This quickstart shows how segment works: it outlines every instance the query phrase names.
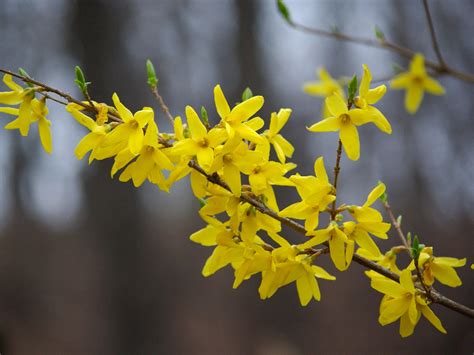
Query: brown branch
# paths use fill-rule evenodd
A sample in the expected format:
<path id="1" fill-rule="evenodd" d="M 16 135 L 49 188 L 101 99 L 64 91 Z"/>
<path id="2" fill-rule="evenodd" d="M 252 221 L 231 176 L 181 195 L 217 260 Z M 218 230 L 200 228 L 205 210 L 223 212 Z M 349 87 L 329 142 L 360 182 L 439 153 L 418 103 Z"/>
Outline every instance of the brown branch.
<path id="1" fill-rule="evenodd" d="M 8 70 L 0 68 L 0 72 L 11 75 L 23 81 L 23 82 L 33 84 L 41 88 L 42 90 L 53 93 L 65 99 L 70 103 L 74 103 L 81 106 L 86 110 L 92 113 L 97 113 L 97 109 L 93 105 L 85 103 L 72 97 L 70 94 L 49 86 L 41 82 L 35 80 L 30 77 L 20 75 Z M 109 113 L 108 112 L 108 117 L 113 121 L 121 123 L 122 121 L 119 116 Z M 56 100 L 52 100 L 63 104 L 65 103 Z M 40 91 L 41 95 L 43 93 Z M 52 99 L 51 97 L 48 98 Z"/>
<path id="2" fill-rule="evenodd" d="M 336 197 L 337 199 L 337 192 L 338 178 L 340 171 L 340 162 L 342 154 L 342 141 L 339 139 L 336 157 L 336 161 L 334 169 L 334 177 L 333 186 L 336 191 Z M 330 212 L 331 216 L 331 220 L 335 220 L 335 218 L 338 212 L 337 213 L 336 204 L 336 198 L 332 204 Z"/>
<path id="3" fill-rule="evenodd" d="M 428 2 L 427 0 L 423 0 L 423 4 L 426 16 L 429 26 L 430 34 L 433 48 L 435 52 L 439 62 L 440 66 L 445 68 L 446 67 L 446 63 L 443 58 L 441 52 L 437 39 L 435 32 L 433 23 L 429 8 Z"/>
<path id="4" fill-rule="evenodd" d="M 174 125 L 174 119 L 170 112 L 169 108 L 168 107 L 165 103 L 162 97 L 159 93 L 157 87 L 158 86 L 150 86 L 150 89 L 153 95 L 159 104 L 160 107 L 164 113 L 171 124 L 171 127 L 175 126 Z"/>
<path id="5" fill-rule="evenodd" d="M 383 206 L 385 209 L 390 219 L 392 224 L 397 232 L 397 234 L 399 238 L 405 247 L 411 257 L 410 248 L 410 247 L 404 234 L 401 228 L 400 224 L 395 217 L 391 208 L 391 207 L 388 202 L 383 202 Z"/>
<path id="6" fill-rule="evenodd" d="M 408 48 L 384 39 L 380 41 L 362 37 L 353 36 L 337 32 L 333 32 L 306 26 L 289 20 L 289 25 L 295 29 L 304 32 L 320 36 L 357 44 L 375 48 L 388 50 L 397 53 L 406 58 L 411 59 L 416 53 L 416 52 Z M 463 72 L 448 66 L 445 62 L 441 63 L 437 63 L 431 60 L 425 59 L 425 65 L 439 74 L 446 74 L 469 83 L 474 83 L 474 74 Z"/>
<path id="7" fill-rule="evenodd" d="M 240 198 L 242 202 L 246 202 L 255 207 L 258 211 L 267 215 L 279 221 L 299 233 L 306 235 L 306 230 L 303 226 L 291 219 L 279 216 L 277 212 L 268 207 L 250 194 L 243 193 Z M 431 290 L 430 295 L 423 289 L 417 288 L 422 292 L 434 303 L 440 304 L 454 311 L 474 319 L 474 309 L 471 309 L 448 298 L 442 295 L 438 291 Z M 399 282 L 399 275 L 383 267 L 376 263 L 357 254 L 354 254 L 353 259 L 355 262 L 384 276 L 397 282 Z M 230 189 L 226 183 L 216 174 L 208 174 L 192 159 L 188 164 L 189 166 L 200 173 L 207 178 L 208 181 L 222 187 L 228 191 L 230 191 Z"/>

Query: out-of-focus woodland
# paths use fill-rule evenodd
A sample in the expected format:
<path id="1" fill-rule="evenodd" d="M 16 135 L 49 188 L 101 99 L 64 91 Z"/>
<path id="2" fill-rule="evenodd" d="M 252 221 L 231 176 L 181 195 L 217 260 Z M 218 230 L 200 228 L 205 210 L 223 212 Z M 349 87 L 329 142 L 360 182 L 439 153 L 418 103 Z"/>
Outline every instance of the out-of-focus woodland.
<path id="1" fill-rule="evenodd" d="M 397 323 L 383 328 L 377 322 L 380 294 L 371 289 L 362 267 L 355 264 L 345 273 L 336 272 L 328 258 L 323 263 L 337 278 L 337 282 L 321 282 L 322 300 L 301 308 L 294 286 L 284 288 L 268 301 L 261 301 L 257 294 L 258 280 L 252 280 L 233 291 L 231 270 L 222 271 L 210 278 L 202 278 L 200 271 L 210 251 L 189 241 L 188 236 L 203 225 L 198 216 L 199 202 L 193 197 L 185 180 L 167 194 L 149 184 L 139 189 L 110 178 L 111 162 L 76 161 L 73 149 L 85 132 L 61 107 L 51 104 L 54 149 L 51 157 L 43 152 L 36 137 L 21 138 L 17 132 L 0 130 L 0 350 L 6 354 L 301 354 L 322 353 L 449 354 L 473 352 L 474 329 L 472 321 L 445 308 L 433 306 L 449 333 L 442 335 L 423 320 L 409 339 L 400 339 Z M 317 67 L 324 66 L 335 76 L 360 74 L 363 62 L 369 65 L 375 78 L 391 75 L 393 62 L 406 67 L 408 61 L 390 52 L 308 35 L 288 27 L 278 14 L 273 1 L 230 0 L 122 1 L 0 0 L 0 65 L 13 70 L 21 66 L 37 79 L 81 97 L 74 85 L 74 65 L 81 65 L 92 84 L 89 91 L 96 100 L 109 100 L 114 91 L 134 110 L 146 105 L 155 107 L 160 130 L 170 130 L 169 124 L 155 103 L 146 84 L 145 59 L 152 59 L 157 69 L 160 90 L 174 115 L 183 114 L 185 105 L 205 106 L 214 118 L 212 88 L 219 82 L 230 101 L 238 101 L 246 85 L 266 99 L 262 115 L 268 121 L 271 112 L 286 106 L 294 111 L 283 133 L 296 145 L 295 161 L 302 173 L 309 173 L 315 158 L 323 154 L 329 168 L 334 163 L 337 135 L 308 133 L 304 127 L 320 119 L 321 100 L 302 93 L 302 83 L 314 80 Z M 403 217 L 404 229 L 419 234 L 421 241 L 434 246 L 438 254 L 468 258 L 468 264 L 473 263 L 474 199 L 474 86 L 447 76 L 440 79 L 448 94 L 441 97 L 427 96 L 417 114 L 411 117 L 403 108 L 403 92 L 390 90 L 380 105 L 394 128 L 390 137 L 369 126 L 361 129 L 361 161 L 353 162 L 343 156 L 339 190 L 349 204 L 362 202 L 379 179 L 387 184 L 391 205 Z M 342 31 L 374 38 L 373 25 L 378 25 L 390 39 L 435 58 L 421 1 L 333 1 L 287 0 L 294 18 L 306 24 L 328 29 L 335 25 Z M 443 1 L 429 1 L 443 54 L 450 65 L 474 73 L 473 1 Z M 473 293 L 472 272 L 468 266 L 459 270 L 465 285 L 458 289 L 439 288 L 449 297 L 472 306 Z M 282 207 L 295 198 L 285 189 L 278 190 Z M 392 239 L 378 244 L 385 250 L 399 242 L 391 231 Z"/>

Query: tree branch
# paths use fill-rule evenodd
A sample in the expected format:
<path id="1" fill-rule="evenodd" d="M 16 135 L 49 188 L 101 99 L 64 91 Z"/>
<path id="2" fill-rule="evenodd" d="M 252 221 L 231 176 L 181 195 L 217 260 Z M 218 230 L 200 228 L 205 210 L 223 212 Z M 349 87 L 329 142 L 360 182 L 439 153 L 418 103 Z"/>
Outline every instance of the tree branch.
<path id="1" fill-rule="evenodd" d="M 292 21 L 287 21 L 291 27 L 297 30 L 319 36 L 325 37 L 375 48 L 388 50 L 397 53 L 406 58 L 411 59 L 416 53 L 416 52 L 408 48 L 384 39 L 379 41 L 368 38 L 354 36 L 345 34 L 338 32 L 333 32 L 306 26 L 295 22 L 291 20 Z M 430 60 L 425 59 L 425 65 L 440 75 L 446 74 L 469 83 L 474 83 L 474 74 L 472 74 L 460 71 L 449 66 L 444 62 L 437 63 Z"/>
<path id="2" fill-rule="evenodd" d="M 440 66 L 445 68 L 446 64 L 442 56 L 435 32 L 433 23 L 429 8 L 428 1 L 426 0 L 422 0 L 425 12 L 429 26 L 430 34 L 432 42 L 432 45 L 438 59 Z"/>

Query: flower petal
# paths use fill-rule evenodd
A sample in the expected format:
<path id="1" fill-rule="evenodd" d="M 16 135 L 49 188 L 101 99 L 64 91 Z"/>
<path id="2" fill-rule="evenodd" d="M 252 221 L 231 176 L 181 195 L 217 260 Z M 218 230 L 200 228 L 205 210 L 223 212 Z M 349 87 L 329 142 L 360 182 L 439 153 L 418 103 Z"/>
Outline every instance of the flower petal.
<path id="1" fill-rule="evenodd" d="M 228 116 L 231 111 L 227 101 L 219 84 L 214 87 L 214 98 L 216 109 L 219 115 L 222 119 L 224 119 Z"/>
<path id="2" fill-rule="evenodd" d="M 338 131 L 341 127 L 340 121 L 338 117 L 329 117 L 318 122 L 309 127 L 307 127 L 308 130 L 312 132 L 333 132 Z"/>
<path id="3" fill-rule="evenodd" d="M 360 145 L 358 132 L 356 126 L 349 124 L 345 124 L 341 126 L 340 133 L 340 138 L 345 151 L 349 159 L 354 160 L 358 160 L 360 156 Z"/>

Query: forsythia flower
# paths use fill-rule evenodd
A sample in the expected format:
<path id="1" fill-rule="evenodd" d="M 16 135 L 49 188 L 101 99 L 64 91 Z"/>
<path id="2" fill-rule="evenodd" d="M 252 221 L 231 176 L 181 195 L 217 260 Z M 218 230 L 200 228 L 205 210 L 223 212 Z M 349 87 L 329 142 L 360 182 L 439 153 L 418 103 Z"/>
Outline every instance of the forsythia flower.
<path id="1" fill-rule="evenodd" d="M 396 263 L 397 251 L 394 247 L 384 254 L 381 253 L 377 246 L 377 251 L 373 252 L 372 250 L 368 250 L 360 247 L 357 251 L 357 254 L 368 259 L 376 262 L 380 265 L 390 270 L 395 273 L 399 274 L 401 272 Z M 365 272 L 367 276 L 372 277 L 371 275 L 376 275 L 380 276 L 381 275 L 372 270 Z"/>
<path id="2" fill-rule="evenodd" d="M 323 268 L 312 264 L 312 256 L 298 253 L 302 245 L 294 247 L 289 244 L 285 239 L 276 234 L 269 233 L 269 236 L 280 246 L 272 250 L 271 255 L 271 265 L 262 274 L 262 281 L 258 291 L 262 300 L 271 297 L 279 288 L 296 281 L 297 292 L 302 306 L 306 306 L 312 298 L 319 301 L 321 297 L 319 288 L 316 277 L 335 281 L 335 277 L 326 272 Z"/>
<path id="3" fill-rule="evenodd" d="M 371 207 L 370 206 L 377 201 L 378 198 L 385 192 L 386 188 L 383 183 L 379 183 L 369 194 L 365 203 L 361 206 L 351 206 L 349 209 L 350 214 L 357 222 L 357 229 L 374 235 L 382 239 L 388 239 L 387 233 L 391 226 L 390 223 L 383 222 L 383 218 L 380 212 Z"/>
<path id="4" fill-rule="evenodd" d="M 76 147 L 75 152 L 77 159 L 82 159 L 90 150 L 91 152 L 89 156 L 88 162 L 90 165 L 95 158 L 96 160 L 97 153 L 106 136 L 107 131 L 111 129 L 107 126 L 99 124 L 91 118 L 80 111 L 83 108 L 75 104 L 67 104 L 66 109 L 76 120 L 79 123 L 90 130 L 90 133 L 83 137 Z M 99 105 L 99 112 L 108 110 L 106 105 Z"/>
<path id="5" fill-rule="evenodd" d="M 198 164 L 206 171 L 209 171 L 214 161 L 214 149 L 226 139 L 226 131 L 220 128 L 213 128 L 208 132 L 206 128 L 199 118 L 197 114 L 192 107 L 188 106 L 186 108 L 186 113 L 187 121 L 190 133 L 190 138 L 182 140 L 176 143 L 173 148 L 173 154 L 178 155 L 196 155 Z"/>
<path id="6" fill-rule="evenodd" d="M 325 68 L 319 68 L 317 73 L 321 81 L 310 82 L 304 83 L 303 89 L 307 94 L 317 96 L 328 97 L 335 93 L 339 94 L 343 98 L 345 98 L 344 90 L 340 84 L 327 72 Z M 323 117 L 325 118 L 331 115 L 327 107 L 326 103 L 324 103 L 323 110 Z"/>
<path id="7" fill-rule="evenodd" d="M 443 95 L 445 91 L 438 81 L 429 76 L 426 72 L 424 61 L 424 55 L 417 53 L 413 58 L 410 64 L 410 71 L 402 73 L 393 78 L 390 83 L 392 89 L 406 89 L 405 102 L 405 106 L 408 112 L 413 114 L 418 110 L 424 95 L 425 91 L 434 95 Z"/>
<path id="8" fill-rule="evenodd" d="M 374 124 L 382 131 L 391 135 L 392 129 L 390 124 L 383 114 L 376 108 L 372 105 L 376 103 L 385 95 L 386 91 L 386 86 L 384 85 L 377 86 L 376 88 L 370 89 L 370 85 L 372 78 L 370 71 L 367 65 L 363 64 L 363 74 L 359 89 L 359 96 L 355 97 L 354 102 L 357 107 L 367 111 L 367 112 L 371 117 Z"/>
<path id="9" fill-rule="evenodd" d="M 360 145 L 358 132 L 356 127 L 367 123 L 371 121 L 371 117 L 368 113 L 361 109 L 351 109 L 349 110 L 346 103 L 341 96 L 336 93 L 326 98 L 325 102 L 331 115 L 332 116 L 319 121 L 307 129 L 312 132 L 320 132 L 339 131 L 339 136 L 347 156 L 352 160 L 358 160 L 360 155 Z"/>
<path id="10" fill-rule="evenodd" d="M 254 96 L 243 102 L 237 105 L 231 110 L 219 84 L 214 87 L 214 96 L 216 109 L 229 135 L 229 138 L 233 138 L 236 132 L 238 134 L 243 138 L 256 143 L 260 143 L 264 139 L 255 131 L 263 126 L 263 120 L 257 117 L 251 124 L 249 124 L 252 120 L 248 121 L 263 105 L 265 99 L 261 96 Z"/>
<path id="11" fill-rule="evenodd" d="M 161 144 L 158 144 L 158 128 L 153 118 L 148 124 L 141 150 L 137 159 L 126 167 L 119 178 L 120 181 L 125 182 L 131 179 L 135 187 L 139 187 L 147 179 L 154 184 L 158 185 L 162 189 L 167 191 L 168 188 L 165 184 L 165 180 L 161 169 L 173 170 L 173 165 L 167 156 L 163 153 Z M 112 175 L 118 170 L 130 162 L 135 157 L 127 148 L 116 156 L 114 165 L 112 169 Z"/>
<path id="12" fill-rule="evenodd" d="M 290 217 L 305 220 L 305 228 L 308 233 L 313 231 L 318 226 L 319 220 L 319 213 L 325 210 L 330 203 L 334 201 L 336 197 L 332 194 L 333 188 L 329 181 L 324 165 L 323 157 L 319 157 L 315 162 L 314 167 L 315 176 L 306 176 L 294 175 L 290 177 L 290 181 L 294 183 L 299 194 L 302 200 L 287 207 L 278 213 L 283 217 Z"/>
<path id="13" fill-rule="evenodd" d="M 423 280 L 425 284 L 430 286 L 433 284 L 435 279 L 444 284 L 451 287 L 457 287 L 462 285 L 462 282 L 454 268 L 464 266 L 466 263 L 466 258 L 460 259 L 449 257 L 433 257 L 433 247 L 424 247 L 420 254 L 418 261 L 418 265 L 423 268 Z M 409 267 L 411 270 L 415 269 L 413 260 Z"/>
<path id="14" fill-rule="evenodd" d="M 39 99 L 34 98 L 27 104 L 21 105 L 20 109 L 12 108 L 0 108 L 0 112 L 2 112 L 13 115 L 18 116 L 15 120 L 12 121 L 5 126 L 6 129 L 18 129 L 22 132 L 29 132 L 29 127 L 31 123 L 38 122 L 38 132 L 41 143 L 45 151 L 49 154 L 52 152 L 52 139 L 50 125 L 51 127 L 51 121 L 46 118 L 49 109 L 46 107 L 45 98 Z"/>
<path id="15" fill-rule="evenodd" d="M 107 135 L 106 139 L 103 143 L 103 146 L 109 146 L 118 145 L 122 142 L 128 142 L 129 151 L 136 156 L 140 151 L 143 145 L 144 134 L 143 129 L 149 121 L 153 119 L 154 112 L 151 108 L 146 107 L 134 114 L 120 102 L 119 98 L 115 92 L 112 97 L 115 106 L 123 122 L 116 127 Z M 115 154 L 119 152 L 119 149 L 114 151 Z"/>
<path id="16" fill-rule="evenodd" d="M 241 193 L 241 171 L 249 164 L 256 164 L 262 159 L 256 152 L 249 150 L 248 144 L 242 141 L 240 137 L 233 136 L 234 138 L 227 141 L 224 145 L 218 146 L 215 150 L 215 157 L 214 162 L 211 168 L 211 172 L 220 171 L 224 179 L 234 195 L 240 197 Z"/>
<path id="17" fill-rule="evenodd" d="M 280 109 L 277 115 L 274 111 L 271 115 L 271 118 L 269 130 L 265 131 L 264 135 L 268 142 L 273 145 L 278 158 L 280 162 L 284 164 L 288 156 L 290 159 L 294 151 L 294 148 L 291 143 L 286 140 L 279 132 L 287 122 L 291 114 L 292 110 L 290 109 Z"/>
<path id="18" fill-rule="evenodd" d="M 394 322 L 400 318 L 400 336 L 406 337 L 412 334 L 416 325 L 422 313 L 433 326 L 441 332 L 446 333 L 438 317 L 432 312 L 427 303 L 414 287 L 410 270 L 406 269 L 401 272 L 399 283 L 384 277 L 373 277 L 371 280 L 371 287 L 380 292 L 386 295 L 382 300 L 380 307 L 379 323 L 383 326 Z"/>
<path id="19" fill-rule="evenodd" d="M 313 237 L 311 239 L 301 245 L 302 249 L 310 248 L 328 241 L 329 243 L 330 256 L 336 268 L 342 271 L 347 268 L 346 258 L 345 245 L 348 241 L 348 239 L 346 235 L 335 222 L 331 222 L 329 226 L 326 229 L 314 231 L 308 234 Z"/>
<path id="20" fill-rule="evenodd" d="M 296 165 L 292 163 L 283 164 L 273 161 L 269 161 L 269 146 L 265 144 L 259 144 L 254 152 L 260 155 L 260 159 L 256 162 L 250 160 L 244 165 L 242 165 L 242 170 L 248 177 L 250 185 L 254 194 L 259 195 L 263 194 L 269 199 L 268 204 L 271 208 L 277 208 L 276 201 L 273 190 L 272 185 L 288 186 L 292 186 L 292 184 L 288 178 L 284 177 L 285 174 L 296 167 Z"/>

